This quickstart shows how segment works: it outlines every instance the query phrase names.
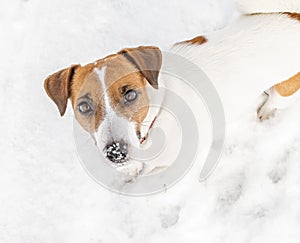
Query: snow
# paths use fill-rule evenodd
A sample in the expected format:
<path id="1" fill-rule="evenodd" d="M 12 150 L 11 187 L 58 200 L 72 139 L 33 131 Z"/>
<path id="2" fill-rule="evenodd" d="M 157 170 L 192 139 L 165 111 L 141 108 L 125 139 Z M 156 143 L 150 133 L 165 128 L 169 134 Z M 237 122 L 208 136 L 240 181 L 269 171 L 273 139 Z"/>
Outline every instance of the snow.
<path id="1" fill-rule="evenodd" d="M 60 118 L 55 106 L 49 99 L 43 89 L 43 81 L 47 75 L 73 63 L 87 63 L 126 47 L 150 44 L 166 49 L 172 43 L 223 27 L 235 18 L 236 13 L 230 0 L 175 1 L 91 0 L 54 0 L 50 1 L 24 0 L 2 0 L 0 10 L 1 45 L 0 100 L 3 105 L 0 115 L 1 122 L 0 205 L 0 243 L 64 242 L 68 243 L 155 242 L 231 242 L 290 242 L 300 242 L 300 125 L 299 101 L 289 109 L 277 113 L 275 119 L 262 123 L 257 123 L 254 108 L 239 120 L 228 126 L 226 149 L 215 173 L 204 184 L 197 181 L 199 170 L 194 168 L 174 187 L 163 193 L 145 197 L 125 197 L 110 192 L 96 184 L 81 167 L 77 156 L 72 133 L 72 112 L 69 107 L 64 118 Z"/>

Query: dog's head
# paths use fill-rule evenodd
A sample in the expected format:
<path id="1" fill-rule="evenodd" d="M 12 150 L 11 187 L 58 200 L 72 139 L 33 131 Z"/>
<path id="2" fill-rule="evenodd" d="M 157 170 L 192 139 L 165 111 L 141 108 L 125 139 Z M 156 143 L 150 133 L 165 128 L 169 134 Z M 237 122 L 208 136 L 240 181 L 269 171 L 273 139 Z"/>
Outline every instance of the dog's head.
<path id="1" fill-rule="evenodd" d="M 116 54 L 108 56 L 93 63 L 84 66 L 74 65 L 50 75 L 45 81 L 44 86 L 47 93 L 57 106 L 62 117 L 67 109 L 68 98 L 70 99 L 74 111 L 75 117 L 83 129 L 87 131 L 92 137 L 96 139 L 98 148 L 104 152 L 105 157 L 113 163 L 119 165 L 131 159 L 130 156 L 130 147 L 134 145 L 138 146 L 143 140 L 146 135 L 149 128 L 155 117 L 157 112 L 151 111 L 151 104 L 149 90 L 155 91 L 159 88 L 158 80 L 159 72 L 162 62 L 162 58 L 160 50 L 155 47 L 140 47 L 136 48 L 124 49 Z"/>

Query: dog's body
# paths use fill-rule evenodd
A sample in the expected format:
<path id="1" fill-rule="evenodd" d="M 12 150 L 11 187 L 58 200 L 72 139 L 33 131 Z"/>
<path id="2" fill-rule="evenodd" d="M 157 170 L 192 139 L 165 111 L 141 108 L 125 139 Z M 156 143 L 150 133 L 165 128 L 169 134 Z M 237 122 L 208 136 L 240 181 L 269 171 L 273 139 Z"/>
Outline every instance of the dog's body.
<path id="1" fill-rule="evenodd" d="M 153 125 L 161 128 L 166 134 L 166 148 L 162 154 L 148 162 L 147 173 L 159 167 L 166 167 L 172 162 L 180 145 L 180 129 L 176 126 L 176 122 L 165 112 L 151 106 L 151 101 L 149 89 L 158 93 L 162 86 L 184 96 L 192 109 L 197 111 L 197 120 L 200 125 L 200 135 L 207 140 L 201 148 L 204 156 L 211 142 L 210 133 L 209 116 L 202 101 L 177 82 L 158 74 L 164 57 L 156 47 L 140 47 L 133 49 L 125 49 L 120 52 L 83 67 L 76 65 L 53 74 L 45 82 L 45 88 L 48 94 L 54 101 L 63 115 L 67 105 L 67 99 L 71 99 L 76 118 L 82 127 L 95 138 L 100 150 L 104 150 L 107 158 L 114 163 L 128 165 L 120 167 L 133 169 L 133 174 L 139 173 L 142 168 L 141 162 L 134 159 L 129 147 L 145 145 L 144 141 L 147 137 L 148 131 Z M 265 0 L 261 1 L 239 0 L 241 7 L 247 14 L 241 17 L 225 29 L 176 44 L 171 48 L 171 52 L 184 57 L 199 66 L 207 75 L 217 90 L 224 106 L 226 121 L 234 120 L 265 91 L 268 92 L 258 110 L 258 118 L 262 120 L 266 119 L 278 108 L 284 108 L 299 92 L 300 80 L 300 14 L 293 13 L 300 11 L 300 3 L 296 0 Z M 274 11 L 287 13 L 270 13 Z M 128 152 L 130 158 L 125 160 Z"/>
<path id="2" fill-rule="evenodd" d="M 172 48 L 173 51 L 195 62 L 208 76 L 216 88 L 222 100 L 225 109 L 226 119 L 230 121 L 235 119 L 248 105 L 253 104 L 254 100 L 264 91 L 275 85 L 296 75 L 300 72 L 300 50 L 299 46 L 300 40 L 300 22 L 287 14 L 257 14 L 255 15 L 246 15 L 241 17 L 230 26 L 224 29 L 205 36 L 206 41 L 202 44 L 179 43 Z M 273 108 L 280 108 L 275 103 Z"/>

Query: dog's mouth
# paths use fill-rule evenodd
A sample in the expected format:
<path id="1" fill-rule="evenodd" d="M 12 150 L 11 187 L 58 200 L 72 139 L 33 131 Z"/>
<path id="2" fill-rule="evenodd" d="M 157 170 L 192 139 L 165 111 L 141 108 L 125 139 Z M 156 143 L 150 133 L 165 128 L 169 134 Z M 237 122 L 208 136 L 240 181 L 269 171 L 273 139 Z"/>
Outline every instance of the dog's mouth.
<path id="1" fill-rule="evenodd" d="M 128 143 L 123 140 L 118 140 L 120 141 L 114 141 L 108 144 L 104 147 L 103 152 L 105 157 L 110 163 L 113 167 L 121 167 L 128 164 L 129 160 L 130 160 L 129 155 L 129 147 Z M 136 135 L 138 139 L 139 146 L 142 146 L 147 139 L 150 131 L 154 124 L 156 119 L 156 116 L 151 123 L 145 135 L 141 137 L 141 133 L 140 131 L 136 131 Z"/>

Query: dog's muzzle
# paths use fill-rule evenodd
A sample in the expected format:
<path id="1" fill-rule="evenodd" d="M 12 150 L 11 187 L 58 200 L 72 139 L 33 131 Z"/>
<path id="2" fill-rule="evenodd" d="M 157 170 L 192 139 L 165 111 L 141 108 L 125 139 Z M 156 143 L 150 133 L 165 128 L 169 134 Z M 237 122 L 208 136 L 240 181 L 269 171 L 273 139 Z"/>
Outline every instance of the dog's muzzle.
<path id="1" fill-rule="evenodd" d="M 107 145 L 104 150 L 105 157 L 109 160 L 117 165 L 121 165 L 125 162 L 127 161 L 127 157 L 128 151 L 127 144 L 126 144 L 122 142 L 115 142 L 110 145 Z"/>

